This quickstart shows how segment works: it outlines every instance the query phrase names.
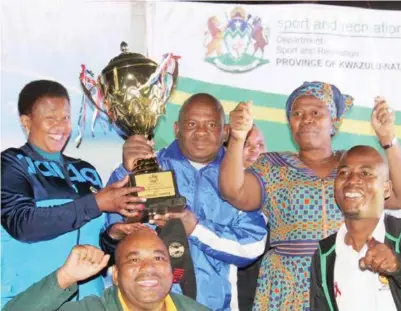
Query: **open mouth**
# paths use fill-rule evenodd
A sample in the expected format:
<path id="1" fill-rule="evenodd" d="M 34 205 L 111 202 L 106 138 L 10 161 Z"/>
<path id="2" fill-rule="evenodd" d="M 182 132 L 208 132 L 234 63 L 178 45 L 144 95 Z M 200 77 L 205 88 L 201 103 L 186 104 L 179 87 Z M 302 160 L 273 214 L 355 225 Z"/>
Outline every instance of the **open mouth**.
<path id="1" fill-rule="evenodd" d="M 256 156 L 254 157 L 250 157 L 245 160 L 248 162 L 254 162 L 259 158 Z"/>
<path id="2" fill-rule="evenodd" d="M 159 285 L 159 281 L 156 279 L 146 279 L 144 280 L 140 280 L 136 282 L 139 286 L 146 288 L 150 288 L 155 287 Z"/>
<path id="3" fill-rule="evenodd" d="M 357 199 L 364 197 L 362 196 L 364 195 L 359 192 L 354 192 L 356 191 L 352 192 L 348 191 L 344 193 L 345 200 L 346 199 L 354 200 Z"/>
<path id="4" fill-rule="evenodd" d="M 64 135 L 62 134 L 49 134 L 49 137 L 53 140 L 58 141 L 62 141 Z"/>

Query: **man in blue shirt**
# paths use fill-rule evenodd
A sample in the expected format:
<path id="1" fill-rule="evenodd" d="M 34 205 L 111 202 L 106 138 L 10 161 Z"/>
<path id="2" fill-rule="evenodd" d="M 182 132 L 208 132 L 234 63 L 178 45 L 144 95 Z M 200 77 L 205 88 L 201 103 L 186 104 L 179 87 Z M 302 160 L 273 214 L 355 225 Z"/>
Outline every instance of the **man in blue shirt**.
<path id="1" fill-rule="evenodd" d="M 184 225 L 189 241 L 191 254 L 194 265 L 197 287 L 197 301 L 214 310 L 238 310 L 237 283 L 237 267 L 245 266 L 254 261 L 263 253 L 266 241 L 266 223 L 260 211 L 248 213 L 239 211 L 221 198 L 218 189 L 218 178 L 220 165 L 225 153 L 223 145 L 228 135 L 228 128 L 225 124 L 223 107 L 219 101 L 211 95 L 202 93 L 191 96 L 183 105 L 180 111 L 178 120 L 174 125 L 176 140 L 166 148 L 159 151 L 156 156 L 162 169 L 175 171 L 179 193 L 187 199 L 187 209 L 181 213 L 163 215 L 156 215 L 151 222 L 162 227 L 167 219 L 180 218 Z M 136 135 L 126 141 L 123 148 L 123 164 L 114 171 L 108 183 L 112 183 L 125 177 L 133 168 L 135 161 L 142 158 L 149 158 L 155 155 L 151 144 L 144 137 Z M 122 224 L 123 218 L 116 214 L 108 214 L 106 223 L 108 239 L 118 239 L 126 233 L 130 224 Z M 173 291 L 180 292 L 180 286 L 174 286 Z"/>

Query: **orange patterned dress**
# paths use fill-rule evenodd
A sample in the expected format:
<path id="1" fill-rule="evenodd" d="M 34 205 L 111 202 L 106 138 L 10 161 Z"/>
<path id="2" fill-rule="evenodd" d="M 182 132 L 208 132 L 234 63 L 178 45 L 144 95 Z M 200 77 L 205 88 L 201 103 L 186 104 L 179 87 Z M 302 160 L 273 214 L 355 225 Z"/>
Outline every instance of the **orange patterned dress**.
<path id="1" fill-rule="evenodd" d="M 343 216 L 336 204 L 334 198 L 333 186 L 336 173 L 336 169 L 323 179 L 317 176 L 301 162 L 295 153 L 287 152 L 269 152 L 260 156 L 258 160 L 249 170 L 259 178 L 264 195 L 262 209 L 264 213 L 268 218 L 270 229 L 270 242 L 271 248 L 262 260 L 253 310 L 276 311 L 304 311 L 309 310 L 309 286 L 311 258 L 318 245 L 319 240 L 337 231 L 343 221 Z"/>

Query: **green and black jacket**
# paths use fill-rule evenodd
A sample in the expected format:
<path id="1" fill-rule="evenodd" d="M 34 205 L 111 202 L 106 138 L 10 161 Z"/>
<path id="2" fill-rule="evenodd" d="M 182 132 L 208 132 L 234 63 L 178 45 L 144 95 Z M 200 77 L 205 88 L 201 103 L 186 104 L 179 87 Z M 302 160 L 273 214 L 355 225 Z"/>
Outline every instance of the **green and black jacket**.
<path id="1" fill-rule="evenodd" d="M 311 271 L 310 306 L 310 311 L 338 311 L 338 307 L 336 303 L 334 292 L 334 269 L 336 257 L 335 247 L 337 233 L 334 234 L 319 242 L 319 247 L 312 258 Z M 387 214 L 384 219 L 386 232 L 385 239 L 385 243 L 394 250 L 401 260 L 400 248 L 401 232 L 401 220 Z M 401 268 L 397 272 L 388 275 L 390 289 L 396 305 L 397 310 L 401 310 Z"/>

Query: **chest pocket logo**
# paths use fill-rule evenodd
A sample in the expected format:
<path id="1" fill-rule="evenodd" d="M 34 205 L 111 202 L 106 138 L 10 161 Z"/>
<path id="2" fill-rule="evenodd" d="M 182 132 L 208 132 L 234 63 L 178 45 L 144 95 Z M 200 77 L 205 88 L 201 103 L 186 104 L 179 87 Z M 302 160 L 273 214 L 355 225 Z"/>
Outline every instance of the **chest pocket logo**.
<path id="1" fill-rule="evenodd" d="M 381 284 L 381 287 L 379 289 L 380 291 L 384 290 L 388 290 L 390 289 L 389 285 L 389 281 L 387 277 L 383 275 L 379 274 L 378 277 L 379 280 Z"/>

